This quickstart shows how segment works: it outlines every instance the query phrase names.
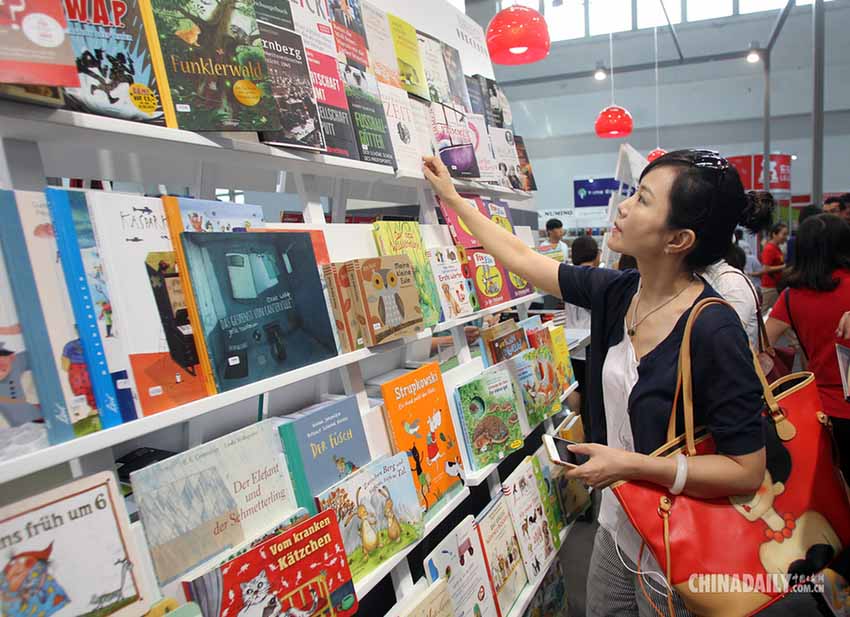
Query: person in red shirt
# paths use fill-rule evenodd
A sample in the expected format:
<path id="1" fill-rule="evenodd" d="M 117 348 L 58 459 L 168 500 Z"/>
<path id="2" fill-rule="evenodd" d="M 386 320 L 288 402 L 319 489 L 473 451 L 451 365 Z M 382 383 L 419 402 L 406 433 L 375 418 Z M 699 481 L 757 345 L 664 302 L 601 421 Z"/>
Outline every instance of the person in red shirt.
<path id="1" fill-rule="evenodd" d="M 784 223 L 777 223 L 771 228 L 770 237 L 761 254 L 760 259 L 763 267 L 762 271 L 761 282 L 763 293 L 763 306 L 767 308 L 772 307 L 778 296 L 777 288 L 785 262 L 780 246 L 788 240 L 788 226 Z"/>

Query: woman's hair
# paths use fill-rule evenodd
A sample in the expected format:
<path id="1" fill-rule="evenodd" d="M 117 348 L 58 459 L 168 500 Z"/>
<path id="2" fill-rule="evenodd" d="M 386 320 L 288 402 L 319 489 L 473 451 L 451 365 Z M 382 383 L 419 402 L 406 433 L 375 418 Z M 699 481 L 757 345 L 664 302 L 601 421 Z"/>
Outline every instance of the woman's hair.
<path id="1" fill-rule="evenodd" d="M 617 269 L 621 271 L 631 269 L 637 269 L 638 267 L 636 258 L 630 255 L 622 254 L 618 262 Z"/>
<path id="2" fill-rule="evenodd" d="M 677 167 L 680 171 L 670 191 L 671 206 L 667 224 L 673 229 L 691 229 L 696 237 L 694 246 L 685 258 L 685 265 L 692 270 L 700 270 L 725 257 L 730 246 L 735 228 L 739 224 L 751 229 L 756 228 L 768 217 L 768 208 L 772 215 L 773 202 L 772 196 L 768 199 L 769 193 L 745 193 L 737 170 L 715 152 L 704 150 L 681 150 L 668 153 L 655 160 L 644 169 L 641 179 L 654 169 L 664 167 Z"/>
<path id="3" fill-rule="evenodd" d="M 746 254 L 742 248 L 736 244 L 732 243 L 725 257 L 726 262 L 733 267 L 739 270 L 744 271 L 746 264 Z"/>
<path id="4" fill-rule="evenodd" d="M 770 473 L 772 481 L 786 483 L 790 475 L 792 467 L 792 459 L 790 454 L 779 437 L 774 427 L 769 420 L 765 432 L 765 442 L 766 468 Z"/>
<path id="5" fill-rule="evenodd" d="M 850 269 L 850 224 L 838 216 L 830 214 L 823 214 L 807 218 L 797 231 L 796 238 L 794 266 L 784 276 L 783 287 L 804 288 L 825 292 L 834 290 L 840 282 L 832 275 L 836 269 Z"/>
<path id="6" fill-rule="evenodd" d="M 742 218 L 739 222 L 740 225 L 748 229 L 751 233 L 756 234 L 764 231 L 771 225 L 775 203 L 772 193 L 765 191 L 749 191 L 747 194 L 747 206 L 742 214 Z"/>
<path id="7" fill-rule="evenodd" d="M 771 238 L 776 235 L 782 232 L 782 230 L 787 228 L 789 226 L 783 222 L 776 222 L 770 229 L 770 236 Z"/>

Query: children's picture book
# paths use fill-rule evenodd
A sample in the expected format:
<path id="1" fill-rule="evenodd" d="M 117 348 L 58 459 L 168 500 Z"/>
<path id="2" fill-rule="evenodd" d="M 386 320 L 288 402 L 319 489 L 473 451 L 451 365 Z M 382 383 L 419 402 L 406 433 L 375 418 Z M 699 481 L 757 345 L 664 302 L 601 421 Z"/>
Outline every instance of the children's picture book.
<path id="1" fill-rule="evenodd" d="M 3 593 L 3 615 L 15 616 L 34 615 L 65 617 L 92 615 L 132 617 L 144 614 L 151 600 L 143 596 L 141 573 L 143 566 L 130 529 L 129 520 L 114 472 L 104 471 L 72 482 L 13 504 L 0 508 L 0 534 L 5 548 L 0 576 L 0 587 Z"/>
<path id="2" fill-rule="evenodd" d="M 528 425 L 531 430 L 540 425 L 544 420 L 561 411 L 560 397 L 562 392 L 550 347 L 541 347 L 528 349 L 508 360 L 507 365 L 521 393 Z"/>
<path id="3" fill-rule="evenodd" d="M 507 281 L 511 298 L 516 299 L 528 296 L 534 294 L 534 289 L 529 281 L 510 271 L 507 271 Z"/>
<path id="4" fill-rule="evenodd" d="M 139 0 L 166 122 L 169 127 L 203 131 L 259 131 L 280 129 L 280 119 L 272 93 L 272 88 L 252 0 L 237 4 L 229 0 L 215 0 L 187 5 L 167 0 Z"/>
<path id="5" fill-rule="evenodd" d="M 483 206 L 484 214 L 490 218 L 494 222 L 502 227 L 511 234 L 515 234 L 513 219 L 509 205 L 506 201 L 484 197 L 482 197 L 481 202 Z"/>
<path id="6" fill-rule="evenodd" d="M 110 307 L 116 335 L 128 357 L 131 375 L 142 414 L 149 415 L 202 398 L 207 393 L 200 369 L 195 333 L 190 324 L 182 281 L 177 271 L 177 264 L 162 200 L 114 192 L 90 191 L 87 195 L 92 225 L 110 294 Z M 209 210 L 193 210 L 185 213 L 187 224 L 191 221 L 203 226 L 211 220 Z"/>
<path id="7" fill-rule="evenodd" d="M 387 381 L 381 385 L 387 431 L 394 452 L 405 453 L 408 457 L 419 499 L 426 516 L 440 510 L 440 503 L 461 484 L 461 457 L 441 374 L 438 363 L 428 363 L 419 368 Z"/>
<path id="8" fill-rule="evenodd" d="M 274 419 L 285 453 L 298 505 L 305 508 L 309 513 L 315 513 L 315 496 L 372 461 L 356 397 L 352 396 L 336 400 L 319 403 L 292 415 Z"/>
<path id="9" fill-rule="evenodd" d="M 556 559 L 547 571 L 526 612 L 526 617 L 568 617 L 569 611 L 564 572 L 560 561 Z"/>
<path id="10" fill-rule="evenodd" d="M 330 263 L 322 266 L 323 274 L 328 287 L 328 294 L 331 307 L 342 350 L 347 353 L 363 347 L 364 343 L 361 325 L 357 319 L 357 315 L 354 305 L 354 298 L 351 293 L 351 284 L 348 273 L 345 269 L 345 265 L 340 263 Z"/>
<path id="11" fill-rule="evenodd" d="M 488 327 L 484 327 L 480 329 L 479 343 L 482 353 L 482 359 L 484 360 L 485 366 L 489 366 L 497 362 L 495 349 L 493 345 L 494 341 L 507 335 L 513 332 L 518 332 L 521 337 L 525 339 L 524 331 L 511 318 Z"/>
<path id="12" fill-rule="evenodd" d="M 550 461 L 546 448 L 542 446 L 535 451 L 531 458 L 532 465 L 540 497 L 543 504 L 554 547 L 557 551 L 561 548 L 560 533 L 565 525 L 564 517 L 560 505 L 555 477 L 556 473 L 555 464 Z"/>
<path id="13" fill-rule="evenodd" d="M 388 13 L 388 19 L 396 57 L 398 64 L 402 87 L 410 94 L 430 102 L 429 87 L 417 36 L 417 31 L 411 24 L 395 15 Z"/>
<path id="14" fill-rule="evenodd" d="M 307 234 L 281 231 L 261 234 L 184 232 L 181 236 L 193 293 L 198 309 L 199 323 L 193 325 L 205 339 L 207 352 L 217 391 L 225 391 L 332 357 L 337 351 L 311 241 Z"/>
<path id="15" fill-rule="evenodd" d="M 456 612 L 446 579 L 440 579 L 420 592 L 415 594 L 410 598 L 405 598 L 404 606 L 397 617 L 455 617 Z"/>
<path id="16" fill-rule="evenodd" d="M 327 153 L 359 161 L 360 154 L 351 112 L 343 81 L 340 76 L 338 63 L 334 56 L 323 54 L 308 48 L 306 52 L 313 86 L 318 106 L 318 110 Z"/>
<path id="17" fill-rule="evenodd" d="M 532 168 L 523 137 L 514 134 L 514 139 L 516 147 L 519 164 L 518 176 L 521 190 L 530 191 L 537 191 L 537 185 L 534 177 Z"/>
<path id="18" fill-rule="evenodd" d="M 424 326 L 429 327 L 439 322 L 441 308 L 439 296 L 434 277 L 422 240 L 418 223 L 407 221 L 379 221 L 374 223 L 373 232 L 379 254 L 383 256 L 404 255 L 408 257 L 413 267 L 415 285 L 418 291 Z"/>
<path id="19" fill-rule="evenodd" d="M 187 597 L 198 603 L 204 617 L 240 617 L 273 615 L 284 617 L 307 617 L 324 615 L 342 617 L 350 617 L 357 613 L 358 603 L 336 516 L 331 509 L 291 526 L 240 555 L 199 576 L 182 581 Z"/>
<path id="20" fill-rule="evenodd" d="M 366 41 L 366 33 L 361 5 L 361 0 L 328 0 L 333 31 L 337 49 L 337 56 L 340 62 L 347 64 L 365 71 L 369 68 L 369 59 Z"/>
<path id="21" fill-rule="evenodd" d="M 508 188 L 519 188 L 519 181 L 518 174 L 519 162 L 512 130 L 490 127 L 489 132 L 494 153 L 499 171 L 499 176 L 498 180 L 499 184 Z"/>
<path id="22" fill-rule="evenodd" d="M 850 402 L 850 348 L 840 344 L 836 344 L 836 351 L 844 396 L 846 401 Z"/>
<path id="23" fill-rule="evenodd" d="M 480 375 L 465 383 L 458 386 L 455 393 L 458 415 L 464 431 L 464 440 L 472 463 L 476 469 L 481 469 L 492 463 L 498 463 L 507 455 L 523 447 L 523 432 L 520 423 L 521 403 L 509 372 L 504 366 L 498 365 L 485 369 Z"/>
<path id="24" fill-rule="evenodd" d="M 576 383 L 576 377 L 572 365 L 569 346 L 563 325 L 557 326 L 550 324 L 548 326 L 552 350 L 558 379 L 564 392 Z"/>
<path id="25" fill-rule="evenodd" d="M 55 86 L 42 86 L 27 84 L 0 84 L 0 97 L 13 100 L 50 107 L 61 107 L 65 102 L 63 88 Z"/>
<path id="26" fill-rule="evenodd" d="M 501 617 L 507 617 L 528 580 L 520 551 L 520 547 L 510 514 L 507 499 L 501 495 L 497 495 L 476 519 L 478 532 L 491 581 L 495 590 L 497 602 Z"/>
<path id="27" fill-rule="evenodd" d="M 468 249 L 466 253 L 470 268 L 470 272 L 481 308 L 486 308 L 507 302 L 511 300 L 507 279 L 507 274 L 503 267 L 497 262 L 493 256 L 481 249 Z"/>
<path id="28" fill-rule="evenodd" d="M 427 252 L 433 274 L 436 282 L 442 310 L 441 322 L 446 321 L 472 313 L 473 309 L 467 288 L 460 261 L 459 250 L 454 246 L 431 248 Z"/>
<path id="29" fill-rule="evenodd" d="M 493 182 L 498 181 L 499 175 L 498 165 L 490 138 L 489 132 L 486 125 L 486 121 L 484 115 L 469 113 L 466 117 L 468 128 L 471 136 L 479 171 L 479 179 L 486 182 Z"/>
<path id="30" fill-rule="evenodd" d="M 305 49 L 329 57 L 336 68 L 336 60 L 337 48 L 330 16 L 330 11 L 327 0 L 289 0 L 290 11 L 295 30 L 302 38 Z"/>
<path id="31" fill-rule="evenodd" d="M 408 95 L 403 89 L 379 83 L 379 90 L 390 135 L 392 148 L 394 152 L 396 168 L 399 173 L 407 176 L 422 177 L 422 156 L 430 154 L 427 147 L 419 144 L 413 113 Z"/>
<path id="32" fill-rule="evenodd" d="M 449 86 L 449 99 L 446 104 L 465 113 L 472 113 L 471 104 L 466 84 L 459 51 L 455 48 L 442 41 L 441 48 Z"/>
<path id="33" fill-rule="evenodd" d="M 161 585 L 172 581 L 221 552 L 253 538 L 278 524 L 283 518 L 297 508 L 286 461 L 273 420 L 265 420 L 143 468 L 130 474 L 132 485 L 157 578 Z"/>
<path id="34" fill-rule="evenodd" d="M 417 29 L 417 37 L 418 43 L 429 91 L 429 97 L 432 103 L 439 103 L 445 105 L 451 105 L 451 94 L 449 81 L 443 56 L 441 43 L 435 38 Z"/>
<path id="35" fill-rule="evenodd" d="M 402 85 L 388 18 L 386 13 L 368 1 L 361 0 L 361 7 L 365 29 L 368 49 L 369 65 L 379 82 L 383 85 L 401 89 Z"/>
<path id="36" fill-rule="evenodd" d="M 450 232 L 455 244 L 459 245 L 466 249 L 480 247 L 481 243 L 474 237 L 468 227 L 455 211 L 444 203 L 438 197 L 438 202 L 441 212 L 446 223 L 449 227 Z M 480 197 L 476 195 L 463 194 L 461 196 L 477 209 L 484 213 L 483 204 Z"/>
<path id="37" fill-rule="evenodd" d="M 263 211 L 261 206 L 209 200 L 181 198 L 178 202 L 180 215 L 180 220 L 182 224 L 181 231 L 192 232 L 235 232 L 254 231 L 265 226 Z"/>
<path id="38" fill-rule="evenodd" d="M 340 525 L 343 542 L 354 582 L 359 581 L 386 561 L 420 539 L 424 531 L 422 510 L 414 485 L 407 454 L 402 452 L 390 457 L 384 457 L 376 460 L 320 494 L 316 499 L 320 511 L 333 510 Z"/>
<path id="39" fill-rule="evenodd" d="M 68 20 L 68 31 L 73 46 L 80 84 L 78 88 L 65 88 L 65 105 L 67 109 L 164 126 L 165 120 L 158 86 L 138 0 L 94 4 L 90 12 L 87 3 L 63 2 Z"/>
<path id="40" fill-rule="evenodd" d="M 492 341 L 491 346 L 494 363 L 502 362 L 519 354 L 528 349 L 527 341 L 523 331 L 519 329 L 515 329 L 501 336 L 497 337 Z"/>
<path id="41" fill-rule="evenodd" d="M 355 65 L 340 63 L 339 68 L 345 88 L 345 92 L 352 115 L 361 161 L 385 165 L 395 168 L 396 163 L 393 151 L 392 141 L 377 82 L 373 74 Z"/>
<path id="42" fill-rule="evenodd" d="M 441 103 L 432 102 L 430 107 L 434 137 L 440 157 L 453 177 L 464 178 L 478 178 L 480 173 L 475 155 L 475 148 L 470 130 L 464 112 L 456 110 Z"/>

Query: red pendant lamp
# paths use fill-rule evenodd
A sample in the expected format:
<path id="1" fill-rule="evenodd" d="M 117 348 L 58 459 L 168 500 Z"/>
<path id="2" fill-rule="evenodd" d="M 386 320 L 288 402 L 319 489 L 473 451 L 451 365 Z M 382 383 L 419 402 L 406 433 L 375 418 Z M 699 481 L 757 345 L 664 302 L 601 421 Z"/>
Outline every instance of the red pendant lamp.
<path id="1" fill-rule="evenodd" d="M 650 163 L 668 152 L 660 147 L 660 122 L 659 118 L 660 112 L 660 99 L 659 78 L 658 55 L 658 48 L 657 27 L 654 27 L 654 47 L 655 69 L 656 127 L 656 148 L 647 154 L 647 159 Z"/>
<path id="2" fill-rule="evenodd" d="M 623 107 L 619 106 L 614 103 L 614 74 L 613 51 L 613 37 L 609 32 L 610 77 L 611 85 L 611 105 L 603 109 L 599 114 L 595 123 L 595 130 L 598 137 L 603 138 L 624 138 L 631 134 L 633 127 L 633 119 L 629 111 Z"/>
<path id="3" fill-rule="evenodd" d="M 516 65 L 534 63 L 548 56 L 551 44 L 548 27 L 543 16 L 537 10 L 521 5 L 515 5 L 502 10 L 494 16 L 487 28 L 486 39 L 491 59 L 495 64 Z"/>

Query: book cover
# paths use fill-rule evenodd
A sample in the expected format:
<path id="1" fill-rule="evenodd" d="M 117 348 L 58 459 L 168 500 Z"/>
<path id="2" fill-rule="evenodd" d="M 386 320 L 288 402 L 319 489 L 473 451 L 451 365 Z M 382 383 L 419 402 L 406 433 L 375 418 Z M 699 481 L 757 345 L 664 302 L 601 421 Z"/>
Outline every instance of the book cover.
<path id="1" fill-rule="evenodd" d="M 451 97 L 450 86 L 443 55 L 441 43 L 435 38 L 417 29 L 417 39 L 429 92 L 429 97 L 432 103 L 451 104 Z"/>
<path id="2" fill-rule="evenodd" d="M 527 582 L 527 577 L 520 551 L 519 542 L 513 526 L 507 500 L 503 495 L 497 495 L 477 518 L 477 530 L 484 550 L 484 554 L 495 591 L 501 617 L 507 617 Z"/>
<path id="3" fill-rule="evenodd" d="M 427 147 L 419 144 L 416 123 L 407 93 L 403 89 L 379 83 L 379 90 L 388 127 L 397 170 L 400 174 L 418 177 L 422 177 L 422 156 L 430 153 Z"/>
<path id="4" fill-rule="evenodd" d="M 340 76 L 338 64 L 335 57 L 309 49 L 306 50 L 311 78 L 318 106 L 318 110 L 327 153 L 333 155 L 358 160 L 360 155 L 349 104 L 344 84 Z"/>
<path id="5" fill-rule="evenodd" d="M 382 384 L 381 393 L 385 402 L 384 415 L 393 451 L 407 454 L 418 496 L 427 516 L 431 513 L 439 511 L 443 498 L 451 493 L 453 489 L 460 486 L 460 452 L 438 363 L 429 363 L 421 367 Z"/>
<path id="6" fill-rule="evenodd" d="M 440 301 L 435 281 L 422 240 L 418 223 L 407 221 L 379 221 L 374 223 L 373 230 L 378 252 L 382 256 L 404 255 L 408 257 L 413 267 L 415 285 L 418 291 L 424 326 L 429 327 L 438 323 L 440 316 Z"/>
<path id="7" fill-rule="evenodd" d="M 520 184 L 519 189 L 527 191 L 537 191 L 537 185 L 534 177 L 532 168 L 523 137 L 514 134 L 514 138 L 519 164 L 518 175 Z"/>
<path id="8" fill-rule="evenodd" d="M 143 468 L 130 474 L 132 485 L 157 578 L 160 584 L 166 584 L 221 552 L 253 538 L 271 528 L 297 507 L 279 437 L 272 420 L 265 420 Z"/>
<path id="9" fill-rule="evenodd" d="M 327 285 L 328 298 L 334 321 L 335 328 L 338 333 L 342 353 L 348 353 L 357 349 L 352 330 L 346 315 L 346 301 L 348 305 L 350 311 L 350 299 L 344 298 L 341 287 L 341 278 L 339 265 L 330 263 L 322 266 L 322 273 Z"/>
<path id="10" fill-rule="evenodd" d="M 441 323 L 442 322 L 473 313 L 473 308 L 461 266 L 458 249 L 452 246 L 429 249 L 427 253 L 439 294 L 442 311 Z"/>
<path id="11" fill-rule="evenodd" d="M 201 131 L 258 131 L 279 129 L 280 124 L 252 1 L 218 0 L 187 5 L 179 0 L 139 0 L 166 122 L 169 127 Z"/>
<path id="12" fill-rule="evenodd" d="M 545 447 L 541 445 L 532 456 L 532 465 L 537 484 L 538 491 L 543 505 L 555 549 L 559 550 L 561 546 L 560 533 L 565 524 L 559 501 L 555 479 L 554 464 L 550 461 Z"/>
<path id="13" fill-rule="evenodd" d="M 542 502 L 538 490 L 531 457 L 526 457 L 505 480 L 502 488 L 520 545 L 520 550 L 530 585 L 537 585 L 545 574 L 542 566 L 555 550 Z"/>
<path id="14" fill-rule="evenodd" d="M 517 329 L 496 338 L 491 342 L 494 363 L 499 363 L 520 354 L 528 348 L 525 335 L 522 331 Z"/>
<path id="15" fill-rule="evenodd" d="M 58 248 L 46 198 L 43 192 L 16 191 L 0 191 L 0 206 L 4 223 L 0 226 L 4 256 L 7 264 L 16 264 L 8 272 L 27 348 L 33 351 L 30 355 L 42 410 L 51 444 L 99 431 L 101 427 L 88 367 L 85 360 L 59 258 Z"/>
<path id="16" fill-rule="evenodd" d="M 576 377 L 573 368 L 567 339 L 565 330 L 563 326 L 554 326 L 550 324 L 549 331 L 551 344 L 557 375 L 562 387 L 562 391 L 565 391 L 576 383 Z"/>
<path id="17" fill-rule="evenodd" d="M 368 49 L 369 65 L 380 84 L 402 89 L 402 84 L 388 18 L 386 13 L 371 3 L 363 0 L 361 5 Z"/>
<path id="18" fill-rule="evenodd" d="M 472 108 L 463 70 L 459 51 L 455 48 L 443 42 L 441 46 L 442 53 L 449 86 L 449 100 L 446 104 L 467 114 L 472 112 Z"/>
<path id="19" fill-rule="evenodd" d="M 434 136 L 429 102 L 415 97 L 409 97 L 409 103 L 412 114 L 416 143 L 421 150 L 421 154 L 427 156 L 431 156 L 435 155 L 437 151 Z M 418 171 L 421 175 L 421 164 Z"/>
<path id="20" fill-rule="evenodd" d="M 362 161 L 395 167 L 396 163 L 393 151 L 392 141 L 379 90 L 377 81 L 372 73 L 350 64 L 339 63 L 340 74 L 345 85 L 345 91 L 354 124 L 360 157 Z"/>
<path id="21" fill-rule="evenodd" d="M 432 102 L 430 107 L 434 137 L 441 160 L 445 163 L 451 175 L 460 178 L 478 178 L 480 173 L 475 155 L 475 150 L 465 113 L 439 103 Z"/>
<path id="22" fill-rule="evenodd" d="M 42 105 L 52 107 L 61 107 L 65 102 L 63 88 L 54 86 L 44 86 L 21 84 L 0 84 L 0 97 L 27 103 Z"/>
<path id="23" fill-rule="evenodd" d="M 422 537 L 424 528 L 421 506 L 418 499 L 406 453 L 401 453 L 376 460 L 320 494 L 316 499 L 320 511 L 332 510 L 336 514 L 353 580 L 356 583 L 393 556 L 416 542 Z"/>
<path id="24" fill-rule="evenodd" d="M 456 613 L 446 579 L 440 579 L 409 599 L 405 598 L 405 605 L 398 617 L 455 617 Z"/>
<path id="25" fill-rule="evenodd" d="M 470 451 L 475 468 L 481 469 L 492 463 L 499 463 L 505 456 L 523 447 L 523 435 L 519 419 L 519 411 L 517 407 L 517 393 L 509 372 L 502 366 L 493 366 L 484 370 L 481 375 L 457 387 L 458 403 L 458 412 L 461 417 L 465 432 L 464 438 Z"/>
<path id="26" fill-rule="evenodd" d="M 515 331 L 519 331 L 522 337 L 525 338 L 524 331 L 520 329 L 516 322 L 511 319 L 509 319 L 488 327 L 482 327 L 480 331 L 479 342 L 485 367 L 496 363 L 495 356 L 495 350 L 492 343 L 497 339 Z"/>
<path id="27" fill-rule="evenodd" d="M 365 71 L 369 68 L 369 59 L 366 41 L 366 33 L 361 5 L 361 0 L 328 0 L 328 4 L 334 37 L 336 42 L 337 54 L 338 59 L 342 62 Z"/>
<path id="28" fill-rule="evenodd" d="M 3 18 L 0 22 L 0 82 L 46 86 L 80 86 L 74 57 L 74 52 L 70 38 L 66 33 L 67 25 L 60 3 L 56 0 L 29 0 L 18 4 L 5 6 Z"/>
<path id="29" fill-rule="evenodd" d="M 481 202 L 483 206 L 484 214 L 511 234 L 515 234 L 513 219 L 509 204 L 503 200 L 482 197 Z"/>
<path id="30" fill-rule="evenodd" d="M 253 231 L 265 225 L 262 207 L 260 206 L 208 200 L 181 198 L 178 201 L 181 225 L 181 231 L 192 232 L 214 232 Z"/>
<path id="31" fill-rule="evenodd" d="M 186 595 L 197 603 L 205 617 L 242 617 L 267 615 L 305 617 L 324 615 L 342 617 L 350 617 L 357 613 L 358 604 L 336 517 L 333 511 L 326 511 L 296 524 L 204 574 L 183 582 Z"/>
<path id="32" fill-rule="evenodd" d="M 258 26 L 266 61 L 268 65 L 273 96 L 279 113 L 281 128 L 275 131 L 264 131 L 259 133 L 260 141 L 271 145 L 291 147 L 320 151 L 326 147 L 306 54 L 300 36 L 294 32 L 271 22 L 258 19 Z"/>
<path id="33" fill-rule="evenodd" d="M 255 18 L 259 21 L 292 31 L 296 30 L 292 13 L 291 3 L 288 1 L 279 2 L 275 0 L 254 0 Z"/>
<path id="34" fill-rule="evenodd" d="M 479 168 L 479 177 L 482 181 L 491 182 L 498 181 L 499 175 L 499 169 L 495 156 L 484 116 L 477 114 L 468 114 L 466 117 L 474 148 L 476 160 Z"/>
<path id="35" fill-rule="evenodd" d="M 93 2 L 89 11 L 89 3 L 63 0 L 68 22 L 68 32 L 73 46 L 80 87 L 65 88 L 65 108 L 72 110 L 159 125 L 165 125 L 165 116 L 138 0 L 124 0 L 109 2 Z"/>
<path id="36" fill-rule="evenodd" d="M 288 2 L 295 31 L 301 36 L 306 50 L 331 57 L 336 67 L 336 59 L 337 49 L 327 0 L 289 0 Z"/>
<path id="37" fill-rule="evenodd" d="M 338 278 L 340 298 L 346 327 L 350 331 L 354 347 L 351 351 L 362 348 L 366 345 L 365 326 L 365 321 L 361 321 L 362 311 L 359 307 L 359 293 L 357 287 L 352 285 L 352 275 L 353 263 L 335 264 L 335 271 L 338 270 L 339 274 Z"/>
<path id="38" fill-rule="evenodd" d="M 560 397 L 561 393 L 560 383 L 558 379 L 550 347 L 543 346 L 538 348 L 531 348 L 509 359 L 507 365 L 522 394 L 522 400 L 531 431 L 549 417 L 561 411 Z"/>
<path id="39" fill-rule="evenodd" d="M 225 391 L 332 357 L 336 354 L 336 347 L 311 241 L 305 233 L 282 232 L 261 234 L 184 232 L 181 236 L 189 276 L 198 310 L 198 334 L 204 337 L 212 372 L 218 391 Z"/>
<path id="40" fill-rule="evenodd" d="M 478 75 L 479 82 L 483 96 L 488 127 L 493 128 L 512 129 L 512 115 L 509 103 L 507 97 L 502 89 L 495 80 Z"/>
<path id="41" fill-rule="evenodd" d="M 388 19 L 396 57 L 398 64 L 402 86 L 408 93 L 430 102 L 429 89 L 424 68 L 416 30 L 410 23 L 388 12 Z"/>
<path id="42" fill-rule="evenodd" d="M 140 573 L 143 567 L 129 524 L 129 518 L 113 472 L 107 471 L 77 480 L 10 505 L 0 508 L 0 532 L 5 550 L 0 577 L 0 587 L 3 591 L 3 614 L 11 616 L 38 615 L 62 617 L 93 615 L 131 617 L 143 614 L 149 608 L 150 598 L 143 597 Z"/>
<path id="43" fill-rule="evenodd" d="M 162 200 L 112 192 L 91 191 L 87 194 L 92 225 L 110 294 L 110 305 L 118 337 L 128 358 L 131 373 L 142 414 L 148 415 L 199 399 L 207 394 L 200 368 L 195 333 L 190 325 L 183 284 L 177 270 L 177 264 Z M 196 218 L 188 214 L 187 221 Z"/>
<path id="44" fill-rule="evenodd" d="M 526 617 L 569 617 L 568 597 L 566 593 L 565 576 L 560 560 L 556 559 L 548 569 L 526 612 Z"/>
<path id="45" fill-rule="evenodd" d="M 452 238 L 456 244 L 466 249 L 480 247 L 481 243 L 474 237 L 465 223 L 453 209 L 443 203 L 438 196 L 437 200 L 444 219 L 449 228 Z M 483 213 L 483 204 L 480 197 L 476 195 L 466 195 L 460 195 L 465 198 L 470 204 Z"/>
<path id="46" fill-rule="evenodd" d="M 481 83 L 480 76 L 465 76 L 465 81 L 470 101 L 470 110 L 472 114 L 486 116 L 487 109 Z"/>
<path id="47" fill-rule="evenodd" d="M 519 163 L 512 131 L 509 129 L 503 129 L 495 127 L 490 127 L 489 132 L 499 172 L 499 176 L 498 181 L 500 185 L 509 188 L 519 188 L 519 179 L 518 175 Z"/>
<path id="48" fill-rule="evenodd" d="M 466 253 L 470 266 L 471 276 L 475 286 L 477 296 L 482 309 L 510 301 L 510 293 L 507 281 L 507 274 L 501 265 L 489 254 L 480 249 L 469 249 Z"/>
<path id="49" fill-rule="evenodd" d="M 371 458 L 356 397 L 350 396 L 337 401 L 329 401 L 306 408 L 294 416 L 275 419 L 286 457 L 298 505 L 305 508 L 311 513 L 315 513 L 315 496 L 370 462 Z"/>

